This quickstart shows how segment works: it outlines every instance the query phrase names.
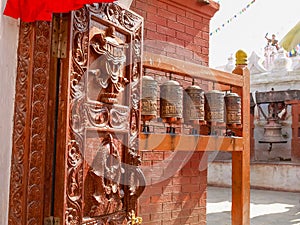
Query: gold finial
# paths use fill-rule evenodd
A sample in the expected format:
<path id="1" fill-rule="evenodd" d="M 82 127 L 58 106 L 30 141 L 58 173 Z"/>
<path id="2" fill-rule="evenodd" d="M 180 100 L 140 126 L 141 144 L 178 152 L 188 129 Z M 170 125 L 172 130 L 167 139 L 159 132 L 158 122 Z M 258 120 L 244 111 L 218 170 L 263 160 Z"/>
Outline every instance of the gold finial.
<path id="1" fill-rule="evenodd" d="M 236 53 L 236 65 L 247 65 L 247 54 L 242 50 L 238 50 Z"/>

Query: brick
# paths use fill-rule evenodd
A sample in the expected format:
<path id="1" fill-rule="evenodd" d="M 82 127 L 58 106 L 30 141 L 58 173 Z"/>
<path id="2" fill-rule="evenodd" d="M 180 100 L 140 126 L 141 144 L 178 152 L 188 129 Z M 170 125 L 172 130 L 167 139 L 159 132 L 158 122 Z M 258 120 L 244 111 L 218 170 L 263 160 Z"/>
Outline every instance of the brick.
<path id="1" fill-rule="evenodd" d="M 203 17 L 197 14 L 190 12 L 187 11 L 186 13 L 186 17 L 190 19 L 198 22 L 201 23 L 203 22 L 204 24 L 203 19 Z"/>
<path id="2" fill-rule="evenodd" d="M 167 56 L 173 58 L 179 59 L 180 60 L 184 60 L 184 56 L 176 54 L 177 53 L 167 53 Z"/>
<path id="3" fill-rule="evenodd" d="M 176 212 L 174 209 L 171 213 L 173 219 L 182 218 L 184 217 L 185 218 L 190 216 L 191 214 L 191 210 L 189 209 L 183 209 L 181 210 L 177 210 Z"/>
<path id="4" fill-rule="evenodd" d="M 205 40 L 209 41 L 210 36 L 208 32 L 203 32 L 202 34 L 202 38 Z"/>
<path id="5" fill-rule="evenodd" d="M 156 3 L 158 8 L 163 9 L 167 9 L 168 4 L 164 3 L 166 2 L 157 1 L 157 3 Z"/>
<path id="6" fill-rule="evenodd" d="M 185 42 L 182 40 L 172 37 L 168 36 L 167 38 L 167 42 L 169 42 L 180 46 L 184 46 Z"/>
<path id="7" fill-rule="evenodd" d="M 167 19 L 161 16 L 159 16 L 155 14 L 147 13 L 147 21 L 155 23 L 162 26 L 167 26 Z"/>
<path id="8" fill-rule="evenodd" d="M 151 198 L 151 203 L 155 203 L 160 202 L 158 203 L 167 202 L 171 202 L 172 198 L 172 197 L 171 193 L 167 193 L 169 194 L 157 195 L 152 195 Z"/>
<path id="9" fill-rule="evenodd" d="M 207 180 L 206 177 L 198 176 L 194 176 L 196 177 L 191 177 L 191 184 L 202 184 L 204 181 L 206 184 Z"/>
<path id="10" fill-rule="evenodd" d="M 172 201 L 175 202 L 183 202 L 187 201 L 191 199 L 190 194 L 191 193 L 172 193 Z"/>
<path id="11" fill-rule="evenodd" d="M 151 200 L 149 196 L 140 196 L 138 200 L 140 205 L 146 205 L 150 204 Z"/>
<path id="12" fill-rule="evenodd" d="M 185 25 L 190 27 L 194 27 L 194 21 L 181 15 L 177 15 L 177 22 L 178 22 Z"/>
<path id="13" fill-rule="evenodd" d="M 168 20 L 167 21 L 167 25 L 168 27 L 178 31 L 184 32 L 185 28 L 184 30 L 185 26 L 184 25 L 176 21 Z"/>
<path id="14" fill-rule="evenodd" d="M 186 218 L 182 219 L 181 220 L 181 224 L 184 224 L 195 223 L 199 222 L 199 218 L 197 214 L 196 216 L 190 216 Z"/>
<path id="15" fill-rule="evenodd" d="M 193 57 L 193 52 L 190 50 L 186 48 L 178 47 L 176 49 L 176 53 L 185 57 L 185 58 L 192 59 Z"/>
<path id="16" fill-rule="evenodd" d="M 176 31 L 176 38 L 177 38 L 184 41 L 189 43 L 193 42 L 194 37 L 193 36 L 188 34 L 181 31 Z"/>
<path id="17" fill-rule="evenodd" d="M 176 51 L 176 47 L 171 43 L 172 44 L 168 43 L 165 47 L 164 50 L 169 53 L 175 53 Z M 168 151 L 164 152 L 164 160 L 169 158 L 172 153 L 173 152 L 169 152 Z"/>
<path id="18" fill-rule="evenodd" d="M 171 220 L 167 221 L 162 221 L 162 225 L 177 225 L 178 224 L 179 225 L 179 223 L 175 220 Z M 179 222 L 180 222 L 180 221 L 179 220 Z"/>
<path id="19" fill-rule="evenodd" d="M 202 38 L 202 31 L 198 29 L 194 29 L 196 28 L 186 26 L 185 29 L 185 33 L 192 35 L 193 37 L 197 37 L 195 36 Z"/>
<path id="20" fill-rule="evenodd" d="M 185 184 L 190 183 L 190 177 L 186 177 L 181 176 L 177 177 L 173 177 L 172 180 L 173 185 Z"/>
<path id="21" fill-rule="evenodd" d="M 202 53 L 206 55 L 210 54 L 209 53 L 209 49 L 205 47 L 202 48 Z"/>
<path id="22" fill-rule="evenodd" d="M 205 220 L 206 218 L 206 208 L 204 207 L 197 207 L 199 208 L 192 209 L 192 212 L 195 216 L 195 214 L 198 215 L 199 215 L 199 219 L 201 220 Z"/>
<path id="23" fill-rule="evenodd" d="M 178 15 L 185 15 L 185 10 L 179 8 L 172 5 L 168 5 L 167 7 L 168 11 L 172 12 Z"/>
<path id="24" fill-rule="evenodd" d="M 209 42 L 201 38 L 195 37 L 194 40 L 194 42 L 193 42 L 195 45 L 206 46 L 208 43 Z"/>
<path id="25" fill-rule="evenodd" d="M 167 182 L 169 183 L 171 182 L 167 179 L 169 178 L 167 177 L 162 174 L 161 176 L 153 177 L 151 179 L 151 184 L 154 185 L 163 185 L 161 184 Z"/>
<path id="26" fill-rule="evenodd" d="M 142 156 L 143 160 L 163 160 L 163 152 L 142 152 Z"/>
<path id="27" fill-rule="evenodd" d="M 138 213 L 143 214 L 145 213 L 146 214 L 153 212 L 151 213 L 158 212 L 162 212 L 163 207 L 162 203 L 155 203 L 157 204 L 152 204 L 144 205 L 141 207 L 140 208 L 140 212 Z"/>
<path id="28" fill-rule="evenodd" d="M 191 199 L 204 199 L 202 198 L 206 199 L 206 187 L 201 187 L 201 186 L 199 187 L 198 185 L 198 190 L 199 191 L 190 193 Z"/>
<path id="29" fill-rule="evenodd" d="M 147 5 L 147 9 L 146 9 L 148 14 L 157 14 L 157 6 L 155 5 Z"/>
<path id="30" fill-rule="evenodd" d="M 170 220 L 171 218 L 171 212 L 162 212 L 164 213 L 160 213 L 150 214 L 151 221 L 159 221 Z"/>
<path id="31" fill-rule="evenodd" d="M 194 22 L 194 26 L 195 28 L 205 32 L 209 32 L 209 23 L 204 23 L 203 21 L 203 23 L 195 21 Z"/>
<path id="32" fill-rule="evenodd" d="M 145 21 L 145 30 L 157 31 L 157 27 L 156 23 L 148 22 L 150 21 Z"/>
<path id="33" fill-rule="evenodd" d="M 141 216 L 143 220 L 143 224 L 147 224 L 147 222 L 151 222 L 150 214 L 143 214 L 139 213 L 139 216 Z M 140 206 L 139 211 L 140 213 L 140 210 L 142 206 Z"/>
<path id="34" fill-rule="evenodd" d="M 176 14 L 173 13 L 163 8 L 158 8 L 158 13 L 157 13 L 158 15 L 166 18 L 170 20 L 176 21 Z"/>
<path id="35" fill-rule="evenodd" d="M 157 28 L 156 29 L 158 33 L 166 35 L 172 37 L 176 37 L 176 31 L 173 29 L 165 26 L 157 25 Z"/>
<path id="36" fill-rule="evenodd" d="M 162 187 L 160 186 L 147 186 L 145 190 L 142 195 L 143 196 L 150 196 L 154 194 L 162 194 L 163 192 Z"/>
<path id="37" fill-rule="evenodd" d="M 173 193 L 181 193 L 182 187 L 181 185 L 169 185 L 164 187 L 163 188 L 163 192 L 164 194 L 172 192 Z"/>
<path id="38" fill-rule="evenodd" d="M 171 202 L 167 203 L 162 203 L 163 210 L 164 212 L 166 211 L 181 210 L 182 206 L 181 203 Z"/>
<path id="39" fill-rule="evenodd" d="M 144 220 L 142 224 L 145 225 L 161 225 L 162 223 L 160 221 L 156 221 L 152 222 L 153 221 L 149 222 L 146 222 L 145 224 Z"/>
<path id="40" fill-rule="evenodd" d="M 199 185 L 191 184 L 186 184 L 188 185 L 184 185 L 183 184 L 182 189 L 183 194 L 184 192 L 189 193 L 194 192 L 198 192 L 200 191 L 200 187 Z"/>

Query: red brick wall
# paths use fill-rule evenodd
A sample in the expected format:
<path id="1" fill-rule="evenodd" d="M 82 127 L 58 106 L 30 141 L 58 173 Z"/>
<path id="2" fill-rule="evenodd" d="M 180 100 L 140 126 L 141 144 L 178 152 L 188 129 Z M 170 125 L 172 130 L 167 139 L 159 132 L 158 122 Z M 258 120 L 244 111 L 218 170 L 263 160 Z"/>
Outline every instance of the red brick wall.
<path id="1" fill-rule="evenodd" d="M 147 182 L 146 188 L 139 200 L 139 206 L 138 213 L 143 219 L 143 224 L 146 225 L 206 225 L 206 197 L 207 175 L 207 170 L 205 169 L 201 171 L 199 167 L 200 162 L 206 164 L 206 159 L 203 158 L 203 153 L 197 152 L 192 153 L 182 152 L 162 152 L 142 151 L 142 155 L 143 161 L 142 165 L 144 169 Z"/>
<path id="2" fill-rule="evenodd" d="M 144 225 L 206 225 L 206 212 L 207 160 L 203 153 L 197 152 L 169 152 L 141 150 L 142 165 L 147 181 L 147 185 L 145 190 L 139 200 L 138 215 L 142 217 Z M 151 52 L 207 66 L 209 58 L 209 20 L 218 9 L 219 5 L 213 2 L 209 5 L 201 5 L 195 0 L 134 0 L 132 4 L 131 9 L 144 17 L 145 21 L 144 32 L 144 51 Z M 198 168 L 201 161 L 201 169 Z"/>
<path id="3" fill-rule="evenodd" d="M 218 4 L 213 2 L 209 5 L 202 5 L 195 0 L 187 0 L 183 1 L 177 0 L 173 0 L 169 1 L 165 0 L 134 0 L 130 8 L 145 18 L 144 38 L 145 46 L 144 50 L 147 51 L 172 57 L 201 64 L 207 66 L 209 59 L 209 20 L 218 9 Z"/>

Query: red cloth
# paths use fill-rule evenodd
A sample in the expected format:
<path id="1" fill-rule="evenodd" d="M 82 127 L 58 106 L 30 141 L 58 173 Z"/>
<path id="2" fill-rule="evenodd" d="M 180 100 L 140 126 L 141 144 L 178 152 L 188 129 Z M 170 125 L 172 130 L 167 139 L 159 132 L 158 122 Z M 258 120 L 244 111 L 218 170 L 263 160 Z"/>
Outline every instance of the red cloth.
<path id="1" fill-rule="evenodd" d="M 62 13 L 67 12 L 81 8 L 84 4 L 88 4 L 100 2 L 112 2 L 115 0 L 7 0 L 6 6 L 3 14 L 17 19 L 18 18 L 25 22 L 31 22 L 39 20 L 51 21 L 52 17 L 52 13 Z"/>

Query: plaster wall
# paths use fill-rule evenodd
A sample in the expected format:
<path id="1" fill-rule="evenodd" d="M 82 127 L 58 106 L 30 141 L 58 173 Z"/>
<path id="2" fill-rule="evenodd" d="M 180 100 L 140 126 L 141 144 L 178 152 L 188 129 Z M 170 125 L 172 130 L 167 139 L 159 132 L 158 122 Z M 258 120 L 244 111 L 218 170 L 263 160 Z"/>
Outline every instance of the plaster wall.
<path id="1" fill-rule="evenodd" d="M 300 164 L 284 163 L 252 163 L 250 170 L 251 171 L 250 180 L 251 187 L 255 188 L 264 189 L 285 191 L 300 192 Z M 226 187 L 231 187 L 231 174 L 232 172 L 231 161 L 219 161 L 210 163 L 208 170 L 208 185 Z"/>
<path id="2" fill-rule="evenodd" d="M 18 21 L 2 15 L 7 0 L 0 0 L 1 9 L 0 22 L 0 65 L 1 71 L 0 94 L 0 168 L 0 179 L 1 183 L 0 190 L 0 224 L 4 225 L 8 224 L 8 213 L 9 191 L 10 169 L 12 142 L 13 115 L 14 109 L 15 83 L 16 75 L 17 55 L 18 33 Z"/>

